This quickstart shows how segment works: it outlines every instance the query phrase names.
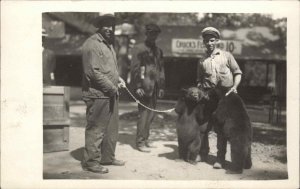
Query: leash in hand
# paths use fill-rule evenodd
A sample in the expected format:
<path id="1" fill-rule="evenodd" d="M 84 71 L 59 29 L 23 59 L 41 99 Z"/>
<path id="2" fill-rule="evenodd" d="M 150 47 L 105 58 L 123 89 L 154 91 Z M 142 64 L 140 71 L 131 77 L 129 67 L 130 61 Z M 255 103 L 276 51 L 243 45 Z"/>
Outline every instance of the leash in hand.
<path id="1" fill-rule="evenodd" d="M 124 85 L 123 88 L 127 89 L 126 90 L 135 101 L 136 102 L 145 108 L 151 111 L 161 113 L 169 113 L 173 111 L 174 110 L 176 109 L 174 108 L 166 110 L 156 110 L 148 107 L 140 102 L 130 91 L 127 87 L 128 86 Z"/>

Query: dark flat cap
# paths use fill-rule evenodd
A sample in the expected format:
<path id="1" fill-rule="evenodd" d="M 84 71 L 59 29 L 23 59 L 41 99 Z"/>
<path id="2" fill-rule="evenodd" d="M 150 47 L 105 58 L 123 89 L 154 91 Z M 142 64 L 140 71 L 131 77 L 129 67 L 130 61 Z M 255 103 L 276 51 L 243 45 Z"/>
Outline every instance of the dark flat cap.
<path id="1" fill-rule="evenodd" d="M 161 31 L 161 30 L 158 25 L 152 23 L 150 24 L 145 25 L 145 27 L 146 31 L 151 32 L 156 32 L 160 33 Z"/>
<path id="2" fill-rule="evenodd" d="M 115 25 L 116 23 L 116 19 L 114 15 L 112 14 L 104 14 L 102 15 L 101 15 L 95 18 L 92 22 L 92 23 L 95 27 L 99 28 L 106 25 Z"/>
<path id="3" fill-rule="evenodd" d="M 203 38 L 204 38 L 204 36 L 208 35 L 212 35 L 217 38 L 220 38 L 220 33 L 216 28 L 212 27 L 207 27 L 203 29 L 201 33 Z"/>

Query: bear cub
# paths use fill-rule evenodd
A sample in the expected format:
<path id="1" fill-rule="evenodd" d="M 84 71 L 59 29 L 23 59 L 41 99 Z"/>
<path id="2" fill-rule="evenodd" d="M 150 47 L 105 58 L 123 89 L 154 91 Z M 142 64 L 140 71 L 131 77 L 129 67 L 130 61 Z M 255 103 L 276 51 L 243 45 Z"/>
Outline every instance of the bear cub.
<path id="1" fill-rule="evenodd" d="M 227 97 L 223 94 L 219 101 L 217 109 L 214 112 L 212 116 L 212 122 L 210 122 L 213 126 L 218 138 L 219 144 L 217 144 L 223 147 L 219 150 L 217 158 L 222 162 L 219 163 L 224 163 L 225 159 L 227 141 L 231 142 L 230 143 L 231 151 L 231 165 L 230 169 L 225 173 L 230 174 L 239 174 L 243 172 L 243 169 L 250 169 L 252 165 L 251 154 L 252 133 L 253 133 L 251 124 L 250 119 L 248 114 L 244 103 L 238 94 L 234 93 L 230 93 Z"/>
<path id="2" fill-rule="evenodd" d="M 202 152 L 202 148 L 205 149 L 204 146 L 208 144 L 208 131 L 209 131 L 207 122 L 208 120 L 208 115 L 207 117 L 204 110 L 207 100 L 208 102 L 208 95 L 197 87 L 191 87 L 187 89 L 183 89 L 184 94 L 178 101 L 175 108 L 175 112 L 179 115 L 176 123 L 176 127 L 178 139 L 178 144 L 179 158 L 184 160 L 192 164 L 196 164 L 200 155 L 201 161 L 205 161 L 208 154 L 207 149 Z"/>

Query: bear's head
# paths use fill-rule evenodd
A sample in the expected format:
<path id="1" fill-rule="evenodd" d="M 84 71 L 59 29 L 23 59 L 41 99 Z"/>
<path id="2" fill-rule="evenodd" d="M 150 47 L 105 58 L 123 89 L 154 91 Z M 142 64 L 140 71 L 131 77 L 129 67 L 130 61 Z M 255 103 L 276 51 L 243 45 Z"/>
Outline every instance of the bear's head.
<path id="1" fill-rule="evenodd" d="M 196 87 L 191 87 L 187 89 L 182 89 L 184 92 L 184 99 L 188 101 L 190 101 L 194 103 L 199 103 L 197 102 L 208 100 L 208 94 L 202 90 Z"/>
<path id="2" fill-rule="evenodd" d="M 179 99 L 177 103 L 175 108 L 175 112 L 180 115 L 182 115 L 182 114 L 187 107 L 188 114 L 189 113 L 191 113 L 194 109 L 196 106 L 201 104 L 205 105 L 206 103 L 209 99 L 208 94 L 204 91 L 196 87 L 190 87 L 186 89 L 183 88 L 182 90 L 183 94 L 182 95 Z M 203 108 L 202 105 L 201 107 Z"/>

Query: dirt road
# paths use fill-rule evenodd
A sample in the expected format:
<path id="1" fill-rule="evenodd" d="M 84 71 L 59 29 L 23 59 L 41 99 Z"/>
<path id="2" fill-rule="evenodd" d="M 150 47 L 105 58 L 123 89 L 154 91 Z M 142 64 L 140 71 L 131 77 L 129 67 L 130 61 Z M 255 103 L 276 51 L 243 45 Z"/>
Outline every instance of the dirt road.
<path id="1" fill-rule="evenodd" d="M 135 149 L 135 144 L 136 122 L 137 118 L 136 105 L 133 103 L 120 103 L 120 130 L 119 141 L 117 146 L 116 157 L 126 161 L 125 167 L 118 167 L 108 166 L 110 173 L 103 175 L 83 171 L 80 166 L 81 155 L 84 142 L 85 112 L 85 105 L 79 102 L 71 104 L 70 111 L 71 118 L 70 135 L 70 147 L 69 151 L 46 153 L 44 155 L 44 179 L 95 179 L 150 180 L 268 180 L 287 179 L 286 140 L 286 131 L 285 127 L 281 127 L 258 123 L 253 123 L 254 129 L 254 140 L 252 148 L 253 166 L 251 170 L 245 170 L 243 174 L 239 175 L 226 175 L 224 169 L 217 170 L 212 168 L 212 164 L 216 156 L 216 134 L 212 131 L 209 136 L 210 144 L 210 153 L 208 162 L 201 162 L 196 165 L 192 165 L 188 163 L 178 159 L 177 144 L 177 139 L 175 125 L 176 116 L 174 112 L 170 114 L 161 114 L 157 116 L 152 126 L 151 138 L 156 146 L 150 153 L 144 153 L 140 152 Z M 228 145 L 226 160 L 230 161 L 230 146 Z M 168 105 L 160 108 L 167 108 L 173 105 Z"/>

